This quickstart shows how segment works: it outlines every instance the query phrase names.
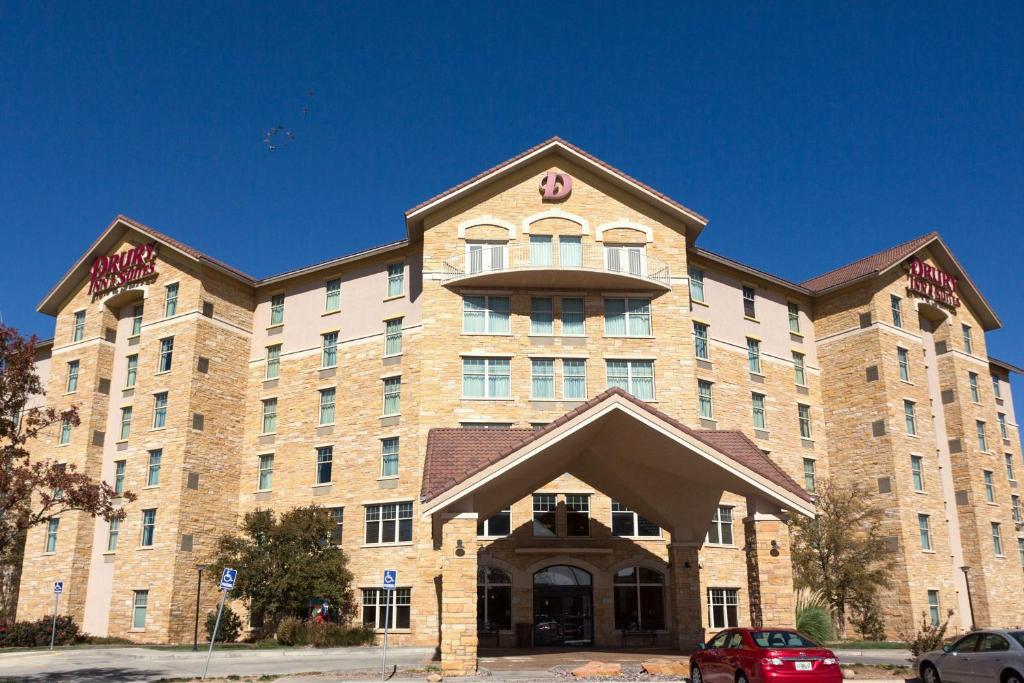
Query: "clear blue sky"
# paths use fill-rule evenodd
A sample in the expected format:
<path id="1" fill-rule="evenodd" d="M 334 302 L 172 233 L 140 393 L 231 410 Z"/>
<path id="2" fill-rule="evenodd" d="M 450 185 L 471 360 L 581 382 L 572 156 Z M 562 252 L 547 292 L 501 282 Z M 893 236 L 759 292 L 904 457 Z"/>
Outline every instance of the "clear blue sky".
<path id="1" fill-rule="evenodd" d="M 1024 306 L 1020 296 L 1024 202 L 1024 3 L 670 3 L 359 3 L 53 3 L 0 1 L 0 185 L 3 197 L 0 306 L 5 322 L 51 337 L 53 321 L 33 311 L 39 300 L 118 212 L 136 218 L 259 277 L 404 236 L 404 209 L 556 133 L 709 217 L 701 245 L 795 281 L 933 229 L 939 230 L 1003 319 L 1006 327 L 990 336 L 990 353 L 1023 365 Z M 271 153 L 262 139 L 278 123 L 295 133 L 292 143 Z"/>

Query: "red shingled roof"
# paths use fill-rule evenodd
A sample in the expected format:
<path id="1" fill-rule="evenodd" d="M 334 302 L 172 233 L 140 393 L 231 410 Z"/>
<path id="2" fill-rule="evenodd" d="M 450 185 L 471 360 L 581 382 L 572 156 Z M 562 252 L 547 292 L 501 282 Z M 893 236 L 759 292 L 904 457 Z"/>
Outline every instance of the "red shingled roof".
<path id="1" fill-rule="evenodd" d="M 252 284 L 257 280 L 253 277 L 224 262 L 209 255 L 133 219 L 123 215 L 118 215 L 117 219 L 144 233 L 148 233 L 153 237 L 168 244 L 200 261 L 204 261 L 214 265 Z"/>
<path id="2" fill-rule="evenodd" d="M 526 445 L 600 404 L 613 395 L 622 397 L 788 491 L 806 501 L 813 501 L 808 493 L 775 463 L 742 432 L 721 430 L 694 430 L 616 386 L 601 393 L 560 417 L 542 429 L 490 429 L 436 428 L 429 430 L 421 494 L 422 503 L 434 499 L 455 486 Z"/>
<path id="3" fill-rule="evenodd" d="M 816 293 L 831 289 L 866 276 L 879 273 L 906 258 L 939 236 L 937 232 L 932 232 L 868 256 L 849 264 L 802 282 L 801 286 Z"/>

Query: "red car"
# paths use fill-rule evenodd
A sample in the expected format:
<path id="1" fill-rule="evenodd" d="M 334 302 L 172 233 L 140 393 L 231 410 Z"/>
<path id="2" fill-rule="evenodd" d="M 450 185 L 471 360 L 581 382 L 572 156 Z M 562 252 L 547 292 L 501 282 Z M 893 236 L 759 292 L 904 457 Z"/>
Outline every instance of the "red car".
<path id="1" fill-rule="evenodd" d="M 706 643 L 700 643 L 690 659 L 692 683 L 841 683 L 843 679 L 837 659 L 833 652 L 816 644 L 794 630 L 766 628 L 762 629 L 736 628 L 722 631 Z"/>

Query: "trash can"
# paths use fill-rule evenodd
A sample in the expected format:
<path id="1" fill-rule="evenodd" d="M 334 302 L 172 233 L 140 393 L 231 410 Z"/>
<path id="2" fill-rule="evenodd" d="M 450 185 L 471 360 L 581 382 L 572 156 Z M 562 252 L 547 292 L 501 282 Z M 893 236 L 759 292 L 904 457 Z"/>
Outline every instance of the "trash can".
<path id="1" fill-rule="evenodd" d="M 533 623 L 517 623 L 515 629 L 517 644 L 517 648 L 531 648 L 533 645 Z"/>

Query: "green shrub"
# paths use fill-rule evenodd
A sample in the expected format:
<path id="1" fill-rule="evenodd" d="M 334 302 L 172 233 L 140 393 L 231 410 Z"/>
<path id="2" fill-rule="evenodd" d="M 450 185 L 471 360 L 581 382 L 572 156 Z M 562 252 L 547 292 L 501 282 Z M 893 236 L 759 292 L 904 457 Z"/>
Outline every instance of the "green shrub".
<path id="1" fill-rule="evenodd" d="M 834 637 L 831 615 L 825 600 L 820 592 L 802 589 L 797 592 L 796 601 L 796 629 L 812 640 L 821 643 L 830 642 Z"/>
<path id="2" fill-rule="evenodd" d="M 242 622 L 240 617 L 233 611 L 229 605 L 225 604 L 223 610 L 220 623 L 217 629 L 216 642 L 235 642 L 238 638 L 242 629 Z M 215 626 L 217 615 L 217 611 L 213 611 L 207 614 L 205 626 L 208 641 L 211 636 Z"/>
<path id="3" fill-rule="evenodd" d="M 360 626 L 349 626 L 331 623 L 320 623 L 304 621 L 294 618 L 286 618 L 281 621 L 276 632 L 277 640 L 280 644 L 290 646 L 339 647 L 372 644 L 375 639 L 375 633 L 373 629 Z"/>
<path id="4" fill-rule="evenodd" d="M 35 647 L 49 645 L 53 623 L 52 616 L 45 616 L 38 620 L 30 622 L 18 622 L 0 627 L 0 647 Z M 83 640 L 84 636 L 72 617 L 67 615 L 58 615 L 56 622 L 55 645 L 69 645 Z"/>

